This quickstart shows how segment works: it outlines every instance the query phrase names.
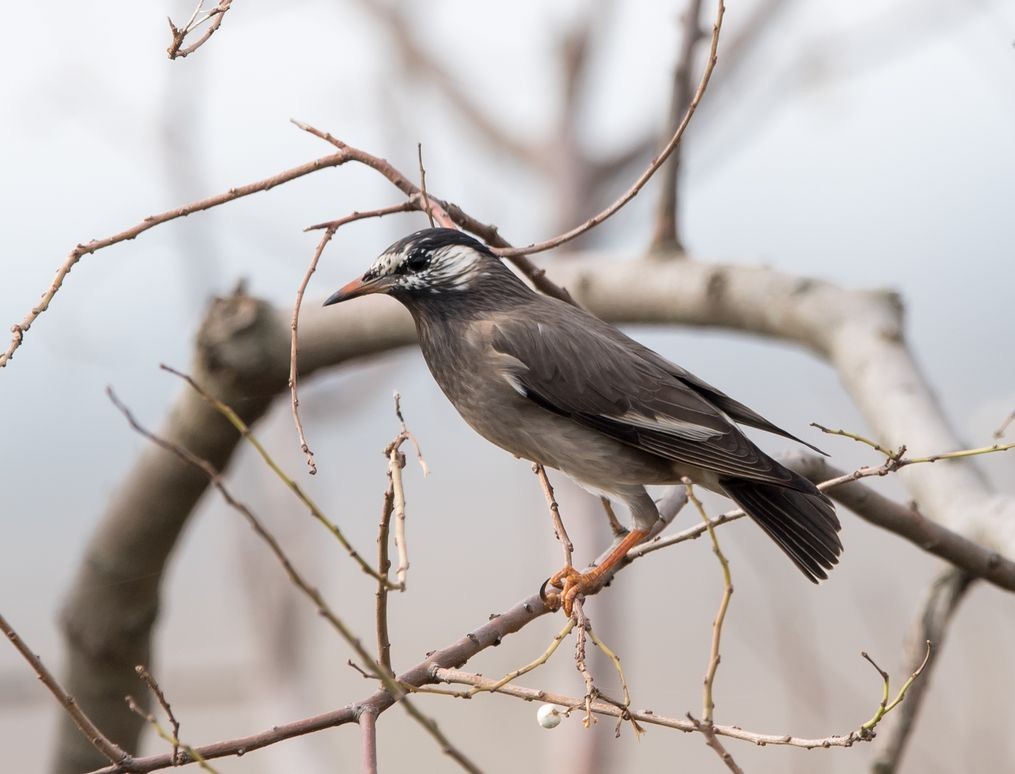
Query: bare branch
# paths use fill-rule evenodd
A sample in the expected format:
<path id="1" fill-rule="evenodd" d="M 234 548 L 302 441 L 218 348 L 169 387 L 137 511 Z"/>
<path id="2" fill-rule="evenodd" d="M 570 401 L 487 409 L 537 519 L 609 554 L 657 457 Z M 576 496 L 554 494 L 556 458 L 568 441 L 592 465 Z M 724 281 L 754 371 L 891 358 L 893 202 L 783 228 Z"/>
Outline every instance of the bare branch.
<path id="1" fill-rule="evenodd" d="M 338 541 L 364 573 L 380 581 L 384 579 L 362 556 L 352 545 L 338 526 L 326 516 L 317 504 L 307 495 L 299 484 L 282 470 L 244 421 L 232 408 L 213 396 L 192 377 L 165 364 L 160 364 L 161 369 L 182 379 L 205 401 L 224 417 L 236 430 L 240 435 L 250 443 L 264 462 L 306 507 L 314 518 L 326 528 Z M 207 474 L 209 469 L 204 466 L 198 466 Z M 194 464 L 192 459 L 183 457 L 187 462 Z"/>
<path id="2" fill-rule="evenodd" d="M 0 629 L 31 667 L 39 679 L 59 702 L 81 732 L 100 753 L 116 765 L 129 765 L 134 761 L 129 754 L 107 738 L 96 726 L 78 705 L 74 697 L 67 693 L 41 660 L 27 645 L 4 617 L 0 613 Z"/>
<path id="3" fill-rule="evenodd" d="M 543 242 L 533 243 L 521 248 L 499 249 L 495 251 L 503 257 L 527 255 L 552 249 L 577 237 L 606 220 L 622 208 L 636 196 L 678 145 L 706 89 L 717 60 L 718 41 L 725 9 L 724 2 L 719 0 L 716 18 L 712 31 L 711 46 L 707 62 L 696 91 L 681 121 L 668 143 L 631 187 L 623 195 L 604 210 L 573 229 Z"/>
<path id="4" fill-rule="evenodd" d="M 338 152 L 298 166 L 256 182 L 229 189 L 225 193 L 203 199 L 159 214 L 146 217 L 142 222 L 111 236 L 77 245 L 58 269 L 51 285 L 21 322 L 12 326 L 13 337 L 6 351 L 0 354 L 0 367 L 5 367 L 22 343 L 25 335 L 39 316 L 48 309 L 53 298 L 60 289 L 66 277 L 82 257 L 121 242 L 131 240 L 155 226 L 201 211 L 207 210 L 252 194 L 268 190 L 282 184 L 319 170 L 341 165 L 351 160 L 348 153 Z"/>
<path id="5" fill-rule="evenodd" d="M 733 592 L 733 587 L 729 563 L 721 549 L 713 527 L 713 523 L 707 514 L 702 503 L 694 493 L 692 482 L 686 478 L 684 483 L 689 501 L 693 504 L 701 517 L 712 544 L 713 552 L 719 561 L 723 577 L 723 592 L 718 610 L 712 624 L 712 640 L 708 665 L 703 682 L 703 703 L 701 724 L 707 728 L 713 725 L 714 710 L 713 685 L 721 658 L 720 650 L 722 629 Z"/>
<path id="6" fill-rule="evenodd" d="M 364 711 L 359 718 L 359 723 L 361 731 L 363 756 L 363 763 L 362 770 L 363 774 L 378 774 L 377 756 L 376 723 L 377 714 L 372 711 Z"/>
<path id="7" fill-rule="evenodd" d="M 218 774 L 216 770 L 205 760 L 203 756 L 192 747 L 180 741 L 176 733 L 169 732 L 160 724 L 154 714 L 140 706 L 132 696 L 125 696 L 125 701 L 130 711 L 148 723 L 160 738 L 171 744 L 173 748 L 172 757 L 175 766 L 179 762 L 196 762 L 201 769 L 212 774 Z M 181 757 L 179 753 L 181 747 L 185 754 Z"/>
<path id="8" fill-rule="evenodd" d="M 357 211 L 337 220 L 309 227 L 307 230 L 324 228 L 325 232 L 319 241 L 307 270 L 298 288 L 292 314 L 291 329 L 289 388 L 291 393 L 291 404 L 294 422 L 298 432 L 301 450 L 305 455 L 310 474 L 316 474 L 317 470 L 313 454 L 306 439 L 299 411 L 299 401 L 297 388 L 298 372 L 298 336 L 299 316 L 304 294 L 326 246 L 339 228 L 348 223 L 370 218 L 379 218 L 389 214 L 407 212 L 420 208 L 417 199 L 414 194 L 406 201 L 396 205 L 367 211 Z M 429 205 L 424 198 L 425 209 L 429 214 Z"/>
<path id="9" fill-rule="evenodd" d="M 544 466 L 537 463 L 533 465 L 533 470 L 538 477 L 545 496 L 553 525 L 556 539 L 561 544 L 565 567 L 572 567 L 573 544 L 569 537 L 561 517 L 558 504 L 555 499 L 553 488 L 548 479 Z"/>
<path id="10" fill-rule="evenodd" d="M 313 602 L 321 616 L 334 628 L 359 657 L 378 678 L 393 697 L 397 697 L 408 714 L 422 726 L 437 742 L 441 749 L 467 771 L 478 774 L 479 769 L 455 747 L 439 729 L 434 721 L 420 712 L 405 696 L 403 690 L 396 680 L 376 662 L 355 635 L 326 602 L 318 590 L 309 584 L 297 570 L 283 550 L 277 540 L 245 504 L 236 500 L 225 486 L 219 473 L 211 464 L 183 448 L 148 431 L 137 421 L 127 407 L 118 400 L 111 389 L 106 389 L 110 399 L 135 431 L 162 448 L 202 471 L 230 506 L 242 514 L 258 536 L 269 548 L 283 568 L 293 585 Z"/>
<path id="11" fill-rule="evenodd" d="M 177 28 L 171 19 L 168 20 L 173 40 L 167 50 L 170 59 L 184 58 L 198 49 L 218 30 L 226 13 L 230 8 L 232 0 L 220 0 L 219 5 L 202 16 L 198 17 L 204 5 L 204 0 L 200 0 L 190 18 L 183 28 Z M 186 47 L 181 47 L 187 36 L 203 24 L 210 21 L 210 22 L 202 35 L 193 43 Z"/>
<path id="12" fill-rule="evenodd" d="M 650 247 L 651 252 L 677 255 L 684 251 L 679 232 L 679 175 L 681 163 L 682 148 L 677 146 L 661 170 L 660 197 L 656 215 L 655 228 Z M 701 14 L 702 0 L 690 0 L 684 14 L 684 37 L 673 79 L 668 125 L 674 125 L 690 103 L 692 96 L 692 65 L 697 44 L 705 36 L 699 18 Z"/>
<path id="13" fill-rule="evenodd" d="M 883 750 L 871 767 L 872 774 L 894 774 L 900 766 L 906 745 L 913 730 L 921 707 L 929 688 L 930 671 L 935 663 L 927 664 L 931 641 L 940 654 L 953 615 L 971 585 L 972 578 L 969 574 L 950 567 L 932 583 L 914 623 L 907 660 L 914 675 L 923 672 L 923 679 L 909 687 L 909 696 L 899 711 L 895 714 Z"/>
<path id="14" fill-rule="evenodd" d="M 857 730 L 848 734 L 814 738 L 797 737 L 787 734 L 766 734 L 749 731 L 736 726 L 717 725 L 712 726 L 716 735 L 748 742 L 759 746 L 776 745 L 811 749 L 841 747 L 850 747 L 859 742 L 866 741 Z M 509 684 L 498 689 L 496 693 L 524 700 L 545 702 L 573 709 L 584 707 L 584 698 L 559 694 L 543 690 Z M 665 716 L 650 710 L 630 711 L 630 717 L 640 723 L 665 727 L 689 733 L 699 730 L 691 720 Z M 487 688 L 495 682 L 484 677 L 455 668 L 437 668 L 433 670 L 435 679 L 441 682 Z M 619 718 L 625 710 L 617 705 L 603 701 L 592 701 L 591 708 L 595 714 Z M 114 774 L 103 771 L 92 774 Z"/>
<path id="15" fill-rule="evenodd" d="M 166 714 L 172 728 L 173 746 L 173 752 L 174 760 L 177 755 L 180 744 L 180 725 L 173 712 L 170 704 L 164 693 L 154 677 L 143 665 L 138 665 L 134 668 L 138 675 L 146 684 Z"/>
<path id="16" fill-rule="evenodd" d="M 414 76 L 423 76 L 429 79 L 457 111 L 460 117 L 482 138 L 500 152 L 509 154 L 515 161 L 531 166 L 537 166 L 541 159 L 538 150 L 503 130 L 504 123 L 490 116 L 460 86 L 461 78 L 452 74 L 434 57 L 429 54 L 413 34 L 412 28 L 403 14 L 404 6 L 380 0 L 361 0 L 360 6 L 385 25 L 404 61 L 406 72 Z"/>
<path id="17" fill-rule="evenodd" d="M 799 452 L 784 456 L 780 461 L 820 486 L 834 499 L 870 523 L 887 530 L 907 540 L 919 548 L 943 559 L 955 567 L 1007 591 L 1015 591 L 1015 562 L 962 536 L 925 517 L 915 506 L 899 504 L 856 481 L 845 481 L 843 472 L 829 464 L 825 458 Z M 820 483 L 828 480 L 839 481 L 835 486 L 827 486 Z"/>
<path id="18" fill-rule="evenodd" d="M 688 713 L 687 717 L 698 731 L 705 737 L 706 743 L 709 747 L 713 749 L 730 771 L 734 774 L 745 774 L 719 739 L 713 723 L 708 723 L 698 720 Z"/>

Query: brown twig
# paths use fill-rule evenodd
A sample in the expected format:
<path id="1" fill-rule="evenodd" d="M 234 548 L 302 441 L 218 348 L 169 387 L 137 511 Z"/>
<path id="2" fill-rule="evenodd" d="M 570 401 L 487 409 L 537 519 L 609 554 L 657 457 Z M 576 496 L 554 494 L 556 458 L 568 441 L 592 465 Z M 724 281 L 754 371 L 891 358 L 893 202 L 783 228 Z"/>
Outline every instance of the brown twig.
<path id="1" fill-rule="evenodd" d="M 483 223 L 467 213 L 458 205 L 439 199 L 428 192 L 429 212 L 440 226 L 450 228 L 459 227 L 481 238 L 497 250 L 511 248 L 510 244 L 500 235 L 497 226 Z M 349 145 L 328 133 L 302 122 L 293 120 L 297 127 L 331 144 L 346 154 L 348 160 L 353 160 L 375 169 L 407 196 L 421 195 L 420 189 L 388 162 Z M 546 294 L 574 304 L 574 300 L 567 291 L 549 280 L 544 270 L 538 267 L 523 255 L 506 256 L 537 289 Z"/>
<path id="2" fill-rule="evenodd" d="M 677 146 L 661 170 L 660 195 L 650 250 L 654 253 L 681 253 L 685 250 L 680 237 L 679 218 L 679 179 L 682 153 L 682 146 Z M 683 16 L 684 36 L 673 79 L 668 125 L 674 125 L 690 103 L 692 96 L 692 67 L 697 44 L 705 36 L 700 21 L 702 0 L 690 0 Z"/>
<path id="3" fill-rule="evenodd" d="M 98 751 L 115 765 L 130 765 L 133 761 L 131 755 L 108 739 L 95 725 L 79 706 L 76 700 L 63 689 L 59 682 L 0 613 L 0 629 L 31 667 L 38 678 L 57 700 L 81 732 Z"/>
<path id="4" fill-rule="evenodd" d="M 713 685 L 721 658 L 720 647 L 723 626 L 733 592 L 733 587 L 729 563 L 721 549 L 713 527 L 713 523 L 707 514 L 702 503 L 694 493 L 692 482 L 686 478 L 684 482 L 686 488 L 688 499 L 694 506 L 701 517 L 711 540 L 714 553 L 721 566 L 723 578 L 723 593 L 718 610 L 712 624 L 712 639 L 708 664 L 703 683 L 703 703 L 701 723 L 708 728 L 713 724 L 714 710 Z"/>
<path id="5" fill-rule="evenodd" d="M 317 471 L 313 453 L 307 441 L 299 410 L 300 404 L 297 385 L 298 377 L 298 336 L 299 314 L 303 296 L 325 248 L 336 232 L 336 227 L 328 227 L 318 242 L 307 270 L 297 290 L 290 326 L 291 331 L 290 344 L 290 369 L 288 385 L 290 389 L 292 413 L 299 440 L 300 448 L 305 456 L 309 474 L 315 475 Z"/>
<path id="6" fill-rule="evenodd" d="M 884 477 L 904 467 L 916 464 L 933 463 L 938 461 L 958 459 L 1006 451 L 1015 448 L 1014 444 L 1002 444 L 914 458 L 894 456 L 880 466 L 874 467 L 865 466 L 847 474 L 843 474 L 817 484 L 820 490 L 825 491 L 869 477 Z M 703 524 L 666 537 L 659 536 L 633 547 L 628 553 L 628 557 L 633 558 L 685 541 L 698 538 L 707 531 Z M 964 552 L 963 538 L 955 533 L 931 522 L 927 522 L 925 529 L 933 532 L 948 543 L 949 547 L 957 551 Z M 1000 562 L 1008 561 L 981 547 L 972 560 L 978 567 L 980 555 L 987 554 L 984 565 L 979 571 L 993 574 Z M 740 509 L 733 509 L 711 520 L 713 527 L 737 520 L 747 515 Z M 889 528 L 905 537 L 909 536 L 893 525 Z M 936 545 L 926 549 L 935 552 Z M 1003 580 L 999 585 L 1006 587 Z"/>
<path id="7" fill-rule="evenodd" d="M 314 518 L 328 530 L 339 542 L 364 573 L 379 581 L 383 579 L 352 545 L 338 526 L 331 521 L 295 480 L 285 473 L 239 415 L 230 407 L 213 396 L 188 375 L 164 364 L 160 364 L 161 369 L 182 379 L 204 400 L 229 421 L 241 436 L 251 444 L 265 463 L 305 506 Z"/>
<path id="8" fill-rule="evenodd" d="M 533 465 L 533 471 L 539 479 L 547 504 L 550 513 L 556 539 L 561 544 L 565 567 L 572 567 L 573 544 L 569 537 L 561 517 L 558 504 L 555 499 L 554 490 L 548 479 L 544 466 L 537 463 Z"/>
<path id="9" fill-rule="evenodd" d="M 413 196 L 404 202 L 391 206 L 365 211 L 356 211 L 342 218 L 308 227 L 305 231 L 324 229 L 324 233 L 318 243 L 309 265 L 297 290 L 291 320 L 289 389 L 290 387 L 292 413 L 299 438 L 300 448 L 305 455 L 310 474 L 316 474 L 317 470 L 313 454 L 307 442 L 299 411 L 299 400 L 297 387 L 298 375 L 298 335 L 299 317 L 303 298 L 311 278 L 315 271 L 325 248 L 339 228 L 349 223 L 370 218 L 380 218 L 386 215 L 412 211 L 418 209 L 417 197 Z"/>
<path id="10" fill-rule="evenodd" d="M 5 367 L 22 343 L 26 334 L 39 316 L 48 309 L 51 302 L 72 269 L 83 257 L 118 243 L 131 240 L 155 226 L 201 211 L 207 210 L 249 195 L 267 190 L 314 172 L 344 164 L 352 159 L 350 154 L 341 151 L 314 160 L 253 183 L 231 188 L 227 192 L 196 201 L 180 207 L 147 217 L 139 223 L 114 235 L 77 245 L 58 268 L 54 279 L 39 301 L 20 322 L 11 327 L 12 339 L 6 351 L 0 354 L 0 367 Z"/>
<path id="11" fill-rule="evenodd" d="M 931 641 L 939 654 L 944 642 L 953 615 L 971 585 L 972 578 L 969 574 L 954 568 L 949 568 L 932 583 L 915 621 L 907 656 L 912 673 L 923 672 L 923 679 L 913 684 L 905 702 L 895 715 L 881 751 L 871 767 L 872 774 L 894 774 L 899 768 L 908 741 L 914 729 L 919 712 L 930 685 L 928 672 L 939 659 L 926 663 Z"/>
<path id="12" fill-rule="evenodd" d="M 859 742 L 869 741 L 856 731 L 843 735 L 833 735 L 816 738 L 797 737 L 789 734 L 767 734 L 745 730 L 737 726 L 726 726 L 717 724 L 712 727 L 716 735 L 748 742 L 760 746 L 778 745 L 807 749 L 850 747 Z M 584 698 L 560 694 L 538 689 L 509 684 L 497 689 L 495 693 L 527 701 L 537 701 L 559 705 L 573 710 L 584 706 Z M 630 710 L 630 717 L 640 723 L 665 727 L 688 733 L 700 731 L 691 720 L 665 716 L 650 710 Z M 453 668 L 437 668 L 432 671 L 436 680 L 444 683 L 486 687 L 495 682 L 480 675 Z M 619 718 L 624 711 L 620 706 L 606 701 L 592 701 L 591 708 L 595 714 Z M 464 692 L 459 698 L 465 698 Z"/>
<path id="13" fill-rule="evenodd" d="M 896 534 L 927 552 L 943 559 L 958 569 L 1008 591 L 1015 591 L 1015 562 L 925 517 L 914 505 L 897 503 L 859 482 L 844 481 L 842 471 L 830 465 L 825 458 L 809 454 L 795 453 L 780 459 L 784 464 L 820 486 L 835 500 L 870 523 Z M 835 487 L 824 486 L 823 481 L 840 481 Z"/>
<path id="14" fill-rule="evenodd" d="M 142 718 L 151 726 L 158 736 L 173 746 L 172 758 L 174 767 L 179 762 L 196 762 L 202 770 L 215 774 L 218 772 L 207 762 L 203 756 L 192 747 L 180 741 L 176 733 L 171 733 L 162 727 L 153 713 L 140 706 L 132 696 L 125 696 L 125 701 L 130 711 Z M 181 747 L 186 757 L 181 757 L 179 753 Z"/>
<path id="15" fill-rule="evenodd" d="M 175 760 L 179 749 L 180 729 L 180 725 L 173 712 L 170 704 L 164 693 L 154 677 L 143 665 L 136 665 L 135 670 L 139 676 L 146 684 L 166 714 L 172 728 L 173 746 L 173 755 Z"/>
<path id="16" fill-rule="evenodd" d="M 568 619 L 563 629 L 556 635 L 543 653 L 533 661 L 508 673 L 498 680 L 488 685 L 475 686 L 467 693 L 466 698 L 470 698 L 477 693 L 484 691 L 494 692 L 521 676 L 530 672 L 547 662 L 556 651 L 561 643 L 570 633 L 574 629 L 575 621 L 573 617 Z"/>
<path id="17" fill-rule="evenodd" d="M 423 161 L 422 150 L 422 142 L 417 142 L 417 150 L 420 179 L 420 189 L 424 208 L 430 223 L 431 228 L 435 227 L 435 223 L 428 199 L 426 185 L 426 172 Z"/>
<path id="18" fill-rule="evenodd" d="M 408 714 L 422 726 L 435 740 L 444 752 L 467 771 L 478 773 L 479 769 L 449 741 L 433 720 L 422 713 L 408 699 L 399 683 L 373 658 L 355 635 L 326 602 L 318 589 L 309 584 L 297 570 L 272 534 L 245 504 L 235 499 L 225 485 L 219 473 L 210 463 L 187 450 L 149 431 L 140 424 L 129 410 L 115 395 L 111 388 L 107 388 L 107 394 L 114 405 L 124 416 L 134 430 L 152 442 L 203 472 L 230 506 L 241 513 L 255 532 L 269 548 L 286 573 L 293 585 L 314 604 L 318 612 L 339 634 L 382 683 L 386 692 L 401 703 Z"/>
<path id="19" fill-rule="evenodd" d="M 393 673 L 390 654 L 391 646 L 389 632 L 387 612 L 388 593 L 389 583 L 387 583 L 390 564 L 388 549 L 391 516 L 393 511 L 394 495 L 393 486 L 390 481 L 385 492 L 382 505 L 382 512 L 378 530 L 378 574 L 383 577 L 384 581 L 379 580 L 375 597 L 375 624 L 378 654 L 378 661 L 389 673 Z"/>
<path id="20" fill-rule="evenodd" d="M 699 721 L 690 714 L 692 713 L 687 713 L 687 718 L 693 725 L 695 729 L 701 733 L 704 737 L 708 746 L 713 749 L 730 771 L 736 774 L 744 774 L 743 771 L 723 745 L 718 738 L 716 728 L 714 724 L 710 722 Z"/>
<path id="21" fill-rule="evenodd" d="M 171 19 L 168 20 L 173 40 L 167 50 L 170 59 L 184 58 L 198 49 L 218 30 L 226 13 L 230 8 L 232 0 L 220 0 L 219 5 L 200 18 L 198 16 L 203 7 L 204 1 L 200 0 L 187 23 L 181 28 L 177 28 Z M 186 37 L 192 32 L 203 24 L 210 21 L 210 23 L 202 35 L 192 44 L 185 48 L 181 48 Z"/>
<path id="22" fill-rule="evenodd" d="M 704 94 L 716 63 L 719 36 L 725 11 L 724 1 L 719 0 L 716 17 L 712 30 L 711 44 L 708 58 L 696 91 L 674 133 L 665 147 L 661 150 L 642 174 L 626 192 L 601 212 L 574 228 L 550 239 L 518 248 L 498 249 L 495 251 L 503 257 L 527 255 L 552 249 L 577 237 L 598 225 L 616 213 L 635 197 L 670 155 L 680 142 L 687 127 Z"/>
<path id="23" fill-rule="evenodd" d="M 576 625 L 575 657 L 574 657 L 576 669 L 582 677 L 585 685 L 583 726 L 588 729 L 596 722 L 592 707 L 593 702 L 599 695 L 594 683 L 593 677 L 586 663 L 586 656 L 587 636 L 589 629 L 589 622 L 583 610 L 583 600 L 580 595 L 574 601 L 572 608 L 572 617 Z"/>

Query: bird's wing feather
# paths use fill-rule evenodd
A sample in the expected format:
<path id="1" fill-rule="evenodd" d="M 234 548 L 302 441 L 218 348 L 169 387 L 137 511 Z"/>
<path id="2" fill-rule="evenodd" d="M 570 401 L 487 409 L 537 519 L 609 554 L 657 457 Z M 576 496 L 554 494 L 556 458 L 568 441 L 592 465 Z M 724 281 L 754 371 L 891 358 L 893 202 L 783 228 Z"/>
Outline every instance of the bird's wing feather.
<path id="1" fill-rule="evenodd" d="M 592 316 L 551 305 L 541 308 L 538 315 L 499 316 L 488 329 L 492 348 L 505 356 L 505 376 L 516 390 L 539 405 L 632 446 L 676 462 L 709 470 L 719 474 L 788 485 L 791 479 L 788 472 L 758 449 L 716 406 L 658 362 L 603 331 L 612 329 Z"/>
<path id="2" fill-rule="evenodd" d="M 656 353 L 612 326 L 607 326 L 603 333 L 610 338 L 631 348 L 644 359 L 655 364 L 681 382 L 737 422 L 752 427 L 798 442 L 824 456 L 828 456 L 825 452 L 774 424 L 756 412 L 690 372 Z"/>

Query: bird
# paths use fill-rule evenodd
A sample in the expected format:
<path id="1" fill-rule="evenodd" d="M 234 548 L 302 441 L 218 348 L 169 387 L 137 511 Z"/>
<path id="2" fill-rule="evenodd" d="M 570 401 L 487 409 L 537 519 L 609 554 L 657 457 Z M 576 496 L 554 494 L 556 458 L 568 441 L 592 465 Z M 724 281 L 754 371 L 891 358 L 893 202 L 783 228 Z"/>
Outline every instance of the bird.
<path id="1" fill-rule="evenodd" d="M 379 255 L 361 277 L 346 284 L 323 303 L 327 306 L 369 294 L 387 294 L 405 306 L 414 320 L 422 354 L 437 384 L 467 424 L 489 441 L 517 457 L 564 473 L 589 492 L 623 503 L 631 513 L 631 528 L 598 565 L 583 573 L 567 566 L 547 581 L 561 592 L 554 599 L 570 615 L 576 597 L 596 592 L 631 548 L 646 539 L 661 516 L 645 486 L 690 482 L 729 497 L 766 532 L 811 582 L 823 581 L 841 556 L 840 525 L 832 503 L 813 483 L 767 455 L 740 430 L 738 424 L 766 431 L 817 449 L 577 305 L 534 291 L 483 243 L 460 230 L 428 227 L 398 240 Z"/>

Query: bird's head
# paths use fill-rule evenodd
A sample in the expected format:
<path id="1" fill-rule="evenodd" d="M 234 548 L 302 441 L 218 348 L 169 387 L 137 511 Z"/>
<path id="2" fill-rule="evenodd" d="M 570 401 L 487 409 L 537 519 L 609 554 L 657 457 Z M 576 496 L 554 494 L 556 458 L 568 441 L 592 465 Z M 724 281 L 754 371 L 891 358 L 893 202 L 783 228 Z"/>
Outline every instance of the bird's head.
<path id="1" fill-rule="evenodd" d="M 499 269 L 507 271 L 493 253 L 483 244 L 461 231 L 444 228 L 431 228 L 416 232 L 394 243 L 381 254 L 361 277 L 348 283 L 324 302 L 326 306 L 367 294 L 383 293 L 391 295 L 403 302 L 418 298 L 467 290 L 482 278 Z"/>

